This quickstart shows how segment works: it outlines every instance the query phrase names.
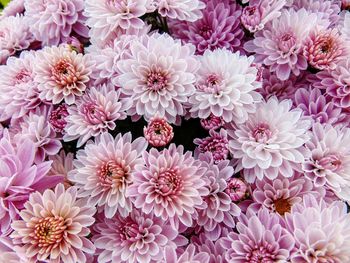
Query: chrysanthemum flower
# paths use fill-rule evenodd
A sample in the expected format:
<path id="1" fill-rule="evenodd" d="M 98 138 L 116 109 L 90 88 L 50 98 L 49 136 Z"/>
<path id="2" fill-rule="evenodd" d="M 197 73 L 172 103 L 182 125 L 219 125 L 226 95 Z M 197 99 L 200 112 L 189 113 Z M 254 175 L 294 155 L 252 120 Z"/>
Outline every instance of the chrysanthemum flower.
<path id="1" fill-rule="evenodd" d="M 176 248 L 168 246 L 165 249 L 165 256 L 161 263 L 183 263 L 187 262 L 194 263 L 209 263 L 210 258 L 208 253 L 204 252 L 198 252 L 197 253 L 196 248 L 193 244 L 189 244 L 184 251 L 180 252 L 176 252 Z"/>
<path id="2" fill-rule="evenodd" d="M 24 0 L 13 0 L 9 2 L 2 11 L 0 20 L 4 17 L 15 16 L 18 14 L 23 14 L 25 10 L 24 5 Z"/>
<path id="3" fill-rule="evenodd" d="M 202 119 L 201 118 L 200 123 L 203 128 L 207 130 L 215 130 L 221 127 L 224 123 L 224 122 L 221 117 L 216 117 L 215 115 L 211 114 L 208 118 Z"/>
<path id="4" fill-rule="evenodd" d="M 74 51 L 70 51 L 66 46 L 54 47 L 47 47 L 36 53 L 35 70 L 35 81 L 39 83 L 38 87 L 40 91 L 40 98 L 50 101 L 54 104 L 57 104 L 64 100 L 69 105 L 74 104 L 76 97 L 82 96 L 82 95 L 86 88 L 87 83 L 92 70 L 93 63 L 88 58 L 82 54 L 78 54 Z"/>
<path id="5" fill-rule="evenodd" d="M 199 253 L 200 252 L 204 252 L 209 254 L 209 263 L 227 263 L 227 262 L 224 257 L 225 255 L 225 250 L 222 246 L 220 242 L 211 240 L 207 237 L 206 233 L 202 233 L 197 236 L 193 236 L 191 239 L 191 243 L 195 245 Z"/>
<path id="6" fill-rule="evenodd" d="M 146 150 L 147 146 L 145 139 L 141 137 L 132 142 L 131 132 L 124 135 L 118 134 L 114 139 L 110 133 L 103 133 L 100 137 L 96 138 L 95 142 L 88 143 L 83 150 L 79 150 L 76 157 L 77 159 L 74 163 L 75 169 L 68 173 L 68 179 L 76 185 L 79 189 L 79 196 L 84 197 L 88 197 L 88 204 L 103 207 L 105 215 L 110 218 L 117 212 L 125 217 L 131 210 L 131 201 L 125 194 L 130 185 L 133 181 L 132 174 L 135 170 L 135 165 L 142 165 L 143 161 L 140 157 L 142 153 Z"/>
<path id="7" fill-rule="evenodd" d="M 246 215 L 242 214 L 240 220 L 237 224 L 236 228 L 239 233 L 232 232 L 226 237 L 220 240 L 222 245 L 226 250 L 225 258 L 228 262 L 243 263 L 247 262 L 251 263 L 270 262 L 287 262 L 290 258 L 295 242 L 293 236 L 281 226 L 278 215 L 270 214 L 267 209 L 263 209 L 257 213 L 250 210 L 247 211 Z"/>
<path id="8" fill-rule="evenodd" d="M 36 165 L 33 164 L 35 155 L 35 145 L 28 139 L 24 141 L 17 146 L 18 147 L 12 145 L 16 143 L 10 138 L 7 130 L 4 130 L 4 134 L 0 141 L 0 165 L 1 169 L 0 188 L 0 232 L 2 235 L 6 235 L 10 233 L 12 229 L 10 227 L 11 221 L 19 218 L 18 214 L 21 209 L 23 209 L 23 205 L 28 199 L 30 193 L 36 191 L 40 191 L 54 186 L 61 181 L 63 178 L 59 176 L 46 176 L 46 175 L 50 169 L 51 162 L 43 162 Z"/>
<path id="9" fill-rule="evenodd" d="M 0 81 L 0 113 L 0 120 L 3 121 L 11 118 L 14 120 L 22 117 L 30 111 L 39 106 L 43 102 L 38 98 L 39 92 L 38 87 L 38 83 L 34 81 L 34 68 L 33 70 L 35 56 L 29 52 L 22 52 L 20 58 L 13 57 L 9 58 L 6 65 L 0 66 L 0 72 L 1 76 Z"/>
<path id="10" fill-rule="evenodd" d="M 30 195 L 29 200 L 24 206 L 25 208 L 19 213 L 22 219 L 14 222 L 11 225 L 14 231 L 11 235 L 15 242 L 22 245 L 25 249 L 27 255 L 30 259 L 30 263 L 39 261 L 60 262 L 69 262 L 86 263 L 86 258 L 85 253 L 92 254 L 95 249 L 94 245 L 86 238 L 90 232 L 88 227 L 92 225 L 95 220 L 93 216 L 96 212 L 95 208 L 87 205 L 85 200 L 76 198 L 77 195 L 75 186 L 65 190 L 63 184 L 58 184 L 54 191 L 48 189 L 42 194 L 36 192 Z"/>
<path id="11" fill-rule="evenodd" d="M 67 188 L 71 186 L 72 184 L 68 179 L 68 172 L 69 172 L 74 169 L 73 162 L 74 158 L 74 154 L 70 152 L 66 154 L 64 150 L 61 150 L 60 153 L 55 155 L 49 156 L 49 160 L 52 161 L 51 168 L 48 174 L 51 175 L 60 175 L 64 177 L 64 186 Z"/>
<path id="12" fill-rule="evenodd" d="M 143 116 L 147 121 L 157 113 L 160 117 L 164 117 L 171 123 L 175 123 L 176 120 L 179 121 L 179 117 L 185 114 L 184 104 L 187 103 L 188 97 L 194 93 L 195 72 L 198 68 L 198 63 L 194 55 L 194 49 L 192 45 L 184 45 L 165 34 L 154 34 L 151 36 L 146 36 L 132 43 L 130 48 L 132 57 L 129 59 L 123 59 L 117 62 L 117 66 L 120 74 L 118 80 L 122 93 L 133 101 L 133 106 L 129 112 L 132 116 L 136 115 Z"/>
<path id="13" fill-rule="evenodd" d="M 15 15 L 17 16 L 13 16 L 5 17 L 0 20 L 0 64 L 4 64 L 6 62 L 7 58 L 13 55 L 17 52 L 27 49 L 33 41 L 35 39 L 29 29 L 29 23 L 27 17 L 19 15 Z"/>
<path id="14" fill-rule="evenodd" d="M 64 131 L 65 126 L 66 128 L 67 122 L 66 117 L 69 115 L 66 104 L 62 104 L 57 107 L 57 108 L 52 110 L 49 117 L 49 122 L 51 126 L 55 131 L 59 133 L 63 133 Z"/>
<path id="15" fill-rule="evenodd" d="M 312 136 L 310 141 L 305 144 L 310 153 L 303 165 L 303 169 L 305 172 L 306 176 L 312 180 L 316 186 L 325 186 L 330 189 L 338 196 L 350 202 L 350 151 L 348 145 L 350 142 L 350 128 L 346 128 L 334 127 L 328 124 L 324 125 L 315 122 L 312 129 Z"/>
<path id="16" fill-rule="evenodd" d="M 221 117 L 226 122 L 233 121 L 237 123 L 243 123 L 248 117 L 248 113 L 254 112 L 255 108 L 255 103 L 259 101 L 261 97 L 255 90 L 259 88 L 261 84 L 256 81 L 257 69 L 252 65 L 253 57 L 240 56 L 239 52 L 234 53 L 225 49 L 220 49 L 213 51 L 206 51 L 202 57 L 200 57 L 201 66 L 197 73 L 196 92 L 190 97 L 189 101 L 192 107 L 190 110 L 192 117 L 207 118 L 212 114 L 217 117 Z"/>
<path id="17" fill-rule="evenodd" d="M 293 169 L 296 169 L 299 164 L 303 162 L 305 152 L 304 143 L 310 139 L 306 133 L 311 125 L 310 121 L 302 119 L 302 111 L 299 109 L 291 109 L 293 103 L 289 100 L 285 100 L 280 102 L 274 97 L 265 102 L 259 104 L 255 113 L 251 114 L 246 122 L 238 127 L 234 130 L 228 130 L 229 135 L 233 138 L 229 142 L 229 148 L 233 156 L 237 162 L 237 170 L 243 170 L 244 175 L 247 182 L 254 182 L 256 177 L 260 180 L 264 177 L 274 180 L 280 172 L 285 177 L 291 177 Z"/>
<path id="18" fill-rule="evenodd" d="M 98 262 L 103 263 L 107 262 L 118 263 L 122 262 L 129 263 L 141 262 L 144 263 L 151 263 L 161 262 L 165 253 L 164 248 L 168 246 L 176 248 L 176 240 L 178 236 L 178 231 L 171 226 L 170 224 L 151 214 L 145 214 L 134 208 L 128 217 L 124 217 L 117 215 L 110 219 L 104 218 L 99 222 L 95 224 L 93 228 L 96 233 L 93 236 L 93 241 L 97 248 L 101 250 L 98 258 Z"/>
<path id="19" fill-rule="evenodd" d="M 1 236 L 0 239 L 0 248 L 1 258 L 2 262 L 13 263 L 28 263 L 29 261 L 24 249 L 22 247 L 16 246 L 13 244 L 13 240 L 8 237 Z"/>
<path id="20" fill-rule="evenodd" d="M 202 14 L 201 10 L 205 8 L 206 5 L 200 0 L 154 0 L 155 4 L 160 15 L 164 17 L 168 17 L 172 19 L 177 19 L 182 21 L 186 21 L 193 22 L 201 18 Z"/>
<path id="21" fill-rule="evenodd" d="M 225 191 L 229 196 L 233 202 L 237 202 L 242 200 L 247 196 L 248 188 L 247 184 L 241 179 L 239 178 L 232 178 L 227 181 L 227 186 L 225 190 Z"/>
<path id="22" fill-rule="evenodd" d="M 226 0 L 206 0 L 206 7 L 203 11 L 202 9 L 203 17 L 195 22 L 175 21 L 170 21 L 170 30 L 173 36 L 181 40 L 186 43 L 190 43 L 195 45 L 198 54 L 203 54 L 206 49 L 213 50 L 221 48 L 225 48 L 231 50 L 237 50 L 241 48 L 241 41 L 244 35 L 244 33 L 240 25 L 239 17 L 241 14 L 241 6 L 234 1 Z"/>
<path id="23" fill-rule="evenodd" d="M 89 138 L 97 136 L 109 130 L 114 130 L 116 126 L 115 121 L 124 119 L 127 117 L 126 112 L 131 106 L 131 101 L 129 100 L 120 99 L 120 90 L 116 91 L 114 87 L 109 85 L 104 85 L 97 88 L 91 87 L 83 96 L 76 100 L 76 103 L 68 108 L 69 115 L 66 118 L 67 124 L 65 127 L 65 133 L 63 137 L 64 141 L 70 141 L 78 139 L 77 146 L 78 147 L 82 146 Z"/>
<path id="24" fill-rule="evenodd" d="M 171 125 L 169 125 L 165 119 L 156 116 L 156 117 L 151 118 L 149 122 L 147 127 L 144 127 L 144 136 L 148 143 L 153 146 L 155 147 L 159 147 L 167 145 L 173 138 L 174 136 L 173 129 Z"/>
<path id="25" fill-rule="evenodd" d="M 196 209 L 203 205 L 203 197 L 208 194 L 208 190 L 205 186 L 206 183 L 202 177 L 206 169 L 202 166 L 201 161 L 194 160 L 191 152 L 184 153 L 184 148 L 181 146 L 177 147 L 172 143 L 169 148 L 159 152 L 154 147 L 148 152 L 143 152 L 143 157 L 145 162 L 144 166 L 138 165 L 134 174 L 133 183 L 127 190 L 126 195 L 132 198 L 134 205 L 145 213 L 152 213 L 164 220 L 170 219 L 171 223 L 178 228 L 180 222 L 188 227 L 192 226 L 192 217 Z"/>
<path id="26" fill-rule="evenodd" d="M 318 201 L 312 196 L 306 196 L 303 203 L 293 206 L 291 213 L 286 215 L 288 229 L 295 238 L 295 248 L 290 261 L 294 263 L 301 262 L 350 262 L 350 215 L 346 213 L 346 208 L 344 202 L 335 202 L 328 207 L 323 200 Z"/>
<path id="27" fill-rule="evenodd" d="M 25 8 L 25 16 L 28 17 L 31 30 L 35 36 L 36 40 L 40 41 L 45 45 L 57 45 L 68 38 L 73 32 L 78 35 L 85 37 L 88 37 L 88 29 L 85 24 L 85 18 L 82 14 L 84 6 L 84 0 L 79 0 L 25 0 L 24 4 Z"/>
<path id="28" fill-rule="evenodd" d="M 245 43 L 244 48 L 249 52 L 255 53 L 255 61 L 270 67 L 271 72 L 276 72 L 277 77 L 281 80 L 287 80 L 291 74 L 298 76 L 301 72 L 307 68 L 307 62 L 302 53 L 303 43 L 308 36 L 310 32 L 317 25 L 317 15 L 312 13 L 308 13 L 304 8 L 297 11 L 284 9 L 280 17 L 267 24 L 263 31 L 259 31 L 254 35 L 254 39 Z"/>

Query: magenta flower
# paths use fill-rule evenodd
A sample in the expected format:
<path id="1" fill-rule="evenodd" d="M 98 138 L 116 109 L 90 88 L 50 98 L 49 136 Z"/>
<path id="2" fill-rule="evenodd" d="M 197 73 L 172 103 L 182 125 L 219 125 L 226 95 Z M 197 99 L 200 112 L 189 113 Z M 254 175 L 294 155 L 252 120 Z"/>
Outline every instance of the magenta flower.
<path id="1" fill-rule="evenodd" d="M 201 119 L 200 122 L 202 127 L 207 130 L 216 130 L 221 127 L 224 123 L 224 122 L 221 117 L 216 117 L 215 115 L 211 114 L 208 118 L 204 119 Z"/>
<path id="2" fill-rule="evenodd" d="M 248 187 L 246 183 L 242 180 L 238 178 L 232 178 L 228 180 L 226 189 L 225 190 L 225 191 L 229 196 L 233 202 L 237 202 L 242 200 L 245 198 L 246 198 L 248 191 Z"/>
<path id="3" fill-rule="evenodd" d="M 182 146 L 176 147 L 175 144 L 171 144 L 168 149 L 164 149 L 163 151 L 159 151 L 153 148 L 148 152 L 143 152 L 143 157 L 146 165 L 136 165 L 136 170 L 133 175 L 133 182 L 127 190 L 126 195 L 131 198 L 136 208 L 140 208 L 145 213 L 152 213 L 156 216 L 166 220 L 170 219 L 170 221 L 177 229 L 180 222 L 188 227 L 192 226 L 192 218 L 196 208 L 200 208 L 203 204 L 203 197 L 208 194 L 208 190 L 205 186 L 206 183 L 203 178 L 206 169 L 202 165 L 200 161 L 194 159 L 191 152 L 185 152 Z"/>
<path id="4" fill-rule="evenodd" d="M 161 147 L 166 145 L 173 139 L 174 135 L 172 126 L 168 124 L 166 120 L 157 116 L 152 118 L 149 122 L 147 127 L 144 127 L 144 136 L 148 143 L 153 146 L 156 147 Z"/>
<path id="5" fill-rule="evenodd" d="M 51 111 L 49 118 L 49 122 L 51 126 L 54 130 L 55 132 L 62 133 L 64 132 L 64 128 L 66 127 L 67 123 L 66 117 L 69 115 L 66 104 L 61 104 L 55 109 Z"/>
<path id="6" fill-rule="evenodd" d="M 202 9 L 204 9 L 206 5 L 200 0 L 153 0 L 155 4 L 160 15 L 164 17 L 168 17 L 172 19 L 177 19 L 182 21 L 186 21 L 193 22 L 201 18 L 202 18 Z"/>

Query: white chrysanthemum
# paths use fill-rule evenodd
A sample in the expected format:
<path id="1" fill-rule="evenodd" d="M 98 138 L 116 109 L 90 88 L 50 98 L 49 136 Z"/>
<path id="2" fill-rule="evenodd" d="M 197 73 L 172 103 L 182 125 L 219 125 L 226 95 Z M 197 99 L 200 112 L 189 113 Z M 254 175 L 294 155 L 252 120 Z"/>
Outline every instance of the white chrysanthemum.
<path id="1" fill-rule="evenodd" d="M 193 22 L 201 18 L 202 14 L 201 10 L 205 8 L 205 4 L 199 0 L 154 0 L 158 10 L 159 14 L 164 17 L 168 17 L 172 19 L 176 19 L 186 21 Z"/>
<path id="2" fill-rule="evenodd" d="M 255 113 L 249 115 L 248 120 L 234 130 L 229 130 L 229 135 L 233 138 L 229 142 L 229 148 L 233 156 L 237 161 L 237 170 L 243 169 L 245 177 L 248 182 L 254 182 L 256 177 L 261 180 L 265 176 L 272 180 L 276 178 L 279 173 L 285 177 L 291 177 L 293 174 L 293 169 L 297 168 L 298 164 L 304 161 L 305 149 L 303 145 L 310 139 L 306 132 L 307 132 L 311 124 L 309 120 L 302 119 L 302 112 L 299 108 L 291 110 L 292 104 L 292 100 L 285 100 L 279 103 L 276 97 L 272 97 L 266 102 L 259 104 Z"/>
<path id="3" fill-rule="evenodd" d="M 207 50 L 200 58 L 201 66 L 197 73 L 196 92 L 191 96 L 189 101 L 192 105 L 191 112 L 193 117 L 198 117 L 202 119 L 206 119 L 212 114 L 217 117 L 222 117 L 227 122 L 233 121 L 237 123 L 242 123 L 248 119 L 248 113 L 255 112 L 255 103 L 261 100 L 261 96 L 255 91 L 262 84 L 256 81 L 257 75 L 257 71 L 256 67 L 252 66 L 253 57 L 240 56 L 238 52 L 234 53 L 225 49 L 218 49 L 214 51 Z"/>

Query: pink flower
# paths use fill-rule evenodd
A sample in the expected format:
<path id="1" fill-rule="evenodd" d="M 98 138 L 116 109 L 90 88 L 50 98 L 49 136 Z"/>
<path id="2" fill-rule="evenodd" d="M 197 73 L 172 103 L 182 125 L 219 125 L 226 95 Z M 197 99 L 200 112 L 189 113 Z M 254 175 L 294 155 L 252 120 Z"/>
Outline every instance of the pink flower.
<path id="1" fill-rule="evenodd" d="M 49 159 L 52 163 L 51 168 L 48 174 L 51 175 L 60 175 L 64 177 L 64 183 L 63 181 L 65 188 L 69 188 L 72 184 L 68 179 L 68 172 L 69 172 L 74 169 L 73 162 L 74 158 L 74 154 L 70 152 L 66 154 L 64 150 L 62 150 L 56 155 L 50 156 Z"/>
<path id="2" fill-rule="evenodd" d="M 53 47 L 46 47 L 36 53 L 35 70 L 35 81 L 39 83 L 38 87 L 40 91 L 40 98 L 50 101 L 54 104 L 58 104 L 64 100 L 69 106 L 75 102 L 75 98 L 81 96 L 85 90 L 92 70 L 93 63 L 88 58 L 82 54 L 78 54 L 74 51 L 70 51 L 68 48 L 63 46 L 57 47 L 51 46 Z"/>
<path id="3" fill-rule="evenodd" d="M 85 253 L 92 254 L 95 249 L 94 245 L 86 238 L 90 232 L 88 227 L 92 225 L 95 221 L 94 216 L 96 208 L 87 206 L 85 200 L 76 198 L 76 188 L 71 187 L 65 191 L 63 184 L 58 184 L 54 191 L 48 189 L 42 194 L 36 192 L 30 195 L 28 202 L 24 205 L 25 207 L 20 213 L 22 219 L 12 223 L 12 227 L 14 231 L 11 236 L 17 244 L 21 244 L 26 251 L 27 255 L 30 259 L 29 263 L 33 263 L 39 261 L 60 262 L 69 262 L 86 263 L 86 258 Z"/>
<path id="4" fill-rule="evenodd" d="M 251 114 L 246 122 L 238 127 L 234 130 L 228 130 L 229 135 L 233 138 L 229 142 L 229 148 L 237 164 L 237 171 L 243 170 L 244 176 L 247 182 L 254 182 L 256 177 L 260 180 L 266 177 L 272 180 L 276 178 L 280 172 L 286 178 L 293 176 L 293 170 L 297 169 L 299 164 L 303 162 L 305 152 L 304 143 L 308 141 L 309 137 L 306 133 L 311 125 L 310 121 L 302 118 L 302 111 L 299 109 L 291 109 L 292 105 L 291 100 L 286 100 L 279 102 L 274 96 L 266 102 L 259 104 L 255 113 Z"/>
<path id="5" fill-rule="evenodd" d="M 140 208 L 145 213 L 152 213 L 156 216 L 166 220 L 170 219 L 170 221 L 177 229 L 180 222 L 189 228 L 192 224 L 192 217 L 195 213 L 195 209 L 203 205 L 203 197 L 207 195 L 208 191 L 202 178 L 205 170 L 200 161 L 194 160 L 191 152 L 182 153 L 184 150 L 182 146 L 177 147 L 172 143 L 168 148 L 160 152 L 154 148 L 147 152 L 143 152 L 143 157 L 145 162 L 144 166 L 138 165 L 133 175 L 133 184 L 128 188 L 126 193 L 133 201 L 136 208 Z"/>
<path id="6" fill-rule="evenodd" d="M 93 236 L 94 244 L 101 252 L 98 258 L 98 262 L 102 263 L 109 262 L 123 262 L 130 263 L 139 262 L 146 263 L 153 262 L 151 263 L 161 262 L 165 254 L 164 250 L 166 246 L 176 247 L 175 241 L 178 237 L 177 229 L 175 229 L 166 222 L 150 214 L 146 214 L 142 213 L 136 209 L 133 209 L 129 216 L 123 217 L 120 215 L 115 215 L 112 219 L 104 218 L 101 221 L 94 225 L 95 234 Z"/>
<path id="7" fill-rule="evenodd" d="M 23 14 L 25 10 L 24 5 L 24 0 L 13 0 L 9 2 L 2 11 L 1 17 L 3 18 L 4 17 L 15 16 L 18 14 Z"/>
<path id="8" fill-rule="evenodd" d="M 1 169 L 0 186 L 0 232 L 3 236 L 9 234 L 12 230 L 10 227 L 11 221 L 19 218 L 18 213 L 22 209 L 24 204 L 28 199 L 29 194 L 35 191 L 40 191 L 54 186 L 63 179 L 59 176 L 46 176 L 46 175 L 50 169 L 51 162 L 42 162 L 38 164 L 33 164 L 35 155 L 35 148 L 33 143 L 28 139 L 24 141 L 16 146 L 13 145 L 14 141 L 11 141 L 7 130 L 4 130 L 3 136 L 0 140 L 0 165 Z"/>
<path id="9" fill-rule="evenodd" d="M 2 77 L 0 79 L 0 113 L 0 120 L 3 121 L 11 118 L 14 120 L 22 117 L 30 111 L 38 107 L 42 102 L 38 97 L 39 93 L 38 84 L 34 79 L 35 76 L 33 67 L 35 58 L 34 53 L 26 52 L 22 52 L 20 58 L 13 57 L 9 58 L 6 65 L 0 67 L 0 73 Z"/>
<path id="10" fill-rule="evenodd" d="M 0 248 L 1 258 L 2 262 L 13 263 L 26 263 L 29 261 L 24 249 L 21 247 L 16 246 L 13 244 L 13 240 L 7 237 L 0 237 Z"/>
<path id="11" fill-rule="evenodd" d="M 61 104 L 55 109 L 51 111 L 49 118 L 49 122 L 51 126 L 55 132 L 62 133 L 64 132 L 64 128 L 66 127 L 67 123 L 66 117 L 69 115 L 66 104 Z"/>
<path id="12" fill-rule="evenodd" d="M 133 105 L 129 113 L 136 118 L 138 114 L 148 120 L 157 113 L 161 117 L 165 117 L 170 123 L 174 123 L 180 120 L 180 116 L 185 114 L 184 106 L 187 101 L 189 96 L 194 93 L 195 72 L 198 68 L 198 63 L 194 55 L 194 50 L 192 45 L 181 45 L 179 41 L 176 41 L 168 35 L 152 34 L 154 35 L 144 37 L 132 43 L 130 48 L 131 52 L 131 58 L 118 61 L 117 66 L 120 74 L 118 78 L 118 82 L 122 92 L 125 96 L 131 99 Z"/>
<path id="13" fill-rule="evenodd" d="M 226 130 L 222 129 L 221 129 L 219 133 L 215 132 L 214 130 L 210 130 L 209 132 L 210 136 L 202 139 L 196 138 L 194 141 L 195 144 L 198 145 L 195 154 L 204 153 L 208 153 L 213 157 L 214 161 L 216 164 L 222 161 L 227 159 L 229 154 L 228 145 L 228 141 L 227 134 Z"/>
<path id="14" fill-rule="evenodd" d="M 224 257 L 225 254 L 225 250 L 220 243 L 221 242 L 210 240 L 205 233 L 202 233 L 197 236 L 192 237 L 191 241 L 196 247 L 198 252 L 204 252 L 208 254 L 209 254 L 210 260 L 209 258 L 209 263 L 227 263 L 227 262 Z"/>
<path id="15" fill-rule="evenodd" d="M 147 127 L 144 127 L 144 136 L 148 143 L 153 146 L 156 147 L 161 147 L 166 145 L 172 140 L 174 135 L 172 126 L 168 124 L 166 120 L 157 116 L 152 118 L 149 122 Z"/>
<path id="16" fill-rule="evenodd" d="M 116 91 L 114 87 L 110 85 L 108 86 L 104 85 L 97 88 L 91 87 L 83 96 L 76 100 L 76 103 L 68 108 L 69 115 L 66 118 L 67 124 L 65 127 L 65 133 L 63 137 L 64 141 L 70 141 L 78 139 L 77 146 L 78 147 L 82 146 L 89 138 L 98 136 L 109 130 L 114 130 L 116 127 L 115 121 L 124 119 L 127 117 L 126 112 L 131 106 L 131 101 L 122 99 L 120 97 L 120 90 Z"/>
<path id="17" fill-rule="evenodd" d="M 132 210 L 131 201 L 125 194 L 130 185 L 135 182 L 132 175 L 138 165 L 142 166 L 143 162 L 140 157 L 147 147 L 146 141 L 141 137 L 132 142 L 131 132 L 124 135 L 118 134 L 114 139 L 110 133 L 103 133 L 100 137 L 96 138 L 95 142 L 88 143 L 83 150 L 78 151 L 74 165 L 75 169 L 68 173 L 68 179 L 79 188 L 79 196 L 84 197 L 88 197 L 88 204 L 94 206 L 102 207 L 107 218 L 111 218 L 117 213 L 125 217 Z"/>
<path id="18" fill-rule="evenodd" d="M 85 19 L 82 13 L 84 6 L 84 0 L 78 0 L 25 0 L 24 4 L 25 8 L 25 16 L 28 17 L 30 27 L 36 39 L 46 45 L 57 45 L 61 42 L 66 40 L 73 32 L 83 37 L 88 37 L 88 29 L 85 25 Z"/>
<path id="19" fill-rule="evenodd" d="M 77 38 L 73 36 L 74 37 L 69 37 L 65 42 L 66 45 L 68 45 L 68 47 L 72 50 L 70 51 L 74 51 L 78 53 L 84 53 L 84 46 Z"/>
<path id="20" fill-rule="evenodd" d="M 173 36 L 180 39 L 184 42 L 194 44 L 198 54 L 203 54 L 207 49 L 212 50 L 223 48 L 231 50 L 236 50 L 240 49 L 242 43 L 241 41 L 244 35 L 242 28 L 240 28 L 239 16 L 241 15 L 241 7 L 235 1 L 225 0 L 206 0 L 206 8 L 202 11 L 203 17 L 194 22 L 176 21 L 170 21 L 170 30 Z"/>
<path id="21" fill-rule="evenodd" d="M 237 202 L 242 200 L 247 196 L 248 190 L 247 184 L 242 180 L 238 178 L 232 178 L 228 180 L 226 190 L 225 188 L 225 193 L 227 193 L 233 202 Z"/>
<path id="22" fill-rule="evenodd" d="M 252 64 L 253 57 L 240 56 L 239 52 L 234 53 L 225 49 L 218 49 L 214 51 L 207 50 L 200 58 L 201 66 L 197 73 L 196 91 L 189 99 L 192 107 L 190 110 L 192 117 L 207 118 L 212 114 L 217 117 L 221 117 L 225 122 L 229 122 L 233 121 L 237 123 L 243 123 L 248 117 L 248 113 L 254 112 L 256 102 L 260 101 L 261 98 L 255 90 L 259 88 L 261 84 L 256 81 L 257 74 L 257 70 Z"/>
<path id="23" fill-rule="evenodd" d="M 200 122 L 202 127 L 207 130 L 215 130 L 221 127 L 224 123 L 221 117 L 216 117 L 215 115 L 211 114 L 208 118 L 204 119 L 201 119 Z"/>
<path id="24" fill-rule="evenodd" d="M 156 6 L 160 15 L 164 17 L 168 17 L 172 19 L 177 19 L 182 21 L 186 21 L 193 22 L 201 18 L 202 18 L 202 14 L 201 10 L 205 8 L 205 4 L 199 0 L 154 0 Z"/>
<path id="25" fill-rule="evenodd" d="M 189 263 L 187 262 L 194 263 L 209 263 L 210 257 L 209 259 L 209 254 L 205 252 L 196 252 L 196 248 L 193 244 L 189 244 L 186 249 L 185 251 L 178 253 L 174 247 L 169 247 L 169 246 L 165 248 L 165 255 L 164 260 L 160 261 L 162 263 L 170 263 L 168 262 L 175 263 Z"/>
<path id="26" fill-rule="evenodd" d="M 247 262 L 251 263 L 268 262 L 288 262 L 293 250 L 295 242 L 293 236 L 280 225 L 279 217 L 277 215 L 271 214 L 265 209 L 264 209 L 256 213 L 250 210 L 247 211 L 246 215 L 242 214 L 236 228 L 239 233 L 232 232 L 226 237 L 221 239 L 221 244 L 226 250 L 225 258 L 229 262 Z"/>
<path id="27" fill-rule="evenodd" d="M 254 35 L 254 39 L 245 43 L 244 48 L 249 52 L 255 52 L 255 62 L 270 66 L 270 70 L 275 73 L 280 80 L 287 80 L 291 74 L 298 76 L 301 72 L 307 68 L 307 62 L 302 53 L 303 43 L 308 36 L 310 31 L 317 25 L 317 15 L 312 13 L 308 13 L 304 8 L 297 11 L 284 9 L 280 17 L 267 24 L 263 31 L 259 31 Z"/>
<path id="28" fill-rule="evenodd" d="M 311 33 L 308 39 L 305 44 L 304 51 L 304 55 L 307 59 L 309 64 L 313 67 L 320 70 L 329 69 L 333 70 L 337 65 L 337 61 L 342 58 L 346 55 L 346 44 L 341 38 L 336 28 L 323 31 L 316 31 Z"/>

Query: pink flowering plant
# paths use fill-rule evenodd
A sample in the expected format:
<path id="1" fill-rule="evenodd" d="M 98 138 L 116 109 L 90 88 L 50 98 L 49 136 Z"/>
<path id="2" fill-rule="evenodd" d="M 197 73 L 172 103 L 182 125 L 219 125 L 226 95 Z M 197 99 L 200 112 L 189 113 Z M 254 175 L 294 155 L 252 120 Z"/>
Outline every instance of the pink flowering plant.
<path id="1" fill-rule="evenodd" d="M 0 2 L 0 173 L 0 263 L 350 263 L 350 110 L 350 0 L 13 0 Z"/>

